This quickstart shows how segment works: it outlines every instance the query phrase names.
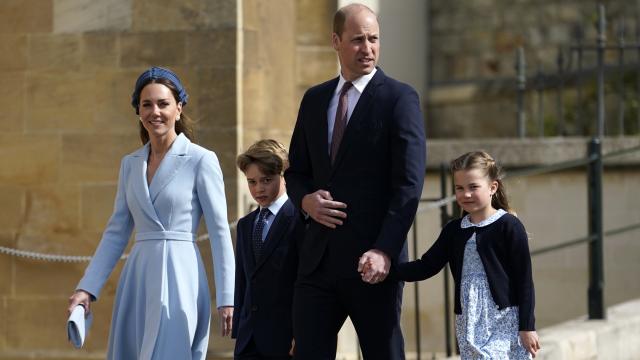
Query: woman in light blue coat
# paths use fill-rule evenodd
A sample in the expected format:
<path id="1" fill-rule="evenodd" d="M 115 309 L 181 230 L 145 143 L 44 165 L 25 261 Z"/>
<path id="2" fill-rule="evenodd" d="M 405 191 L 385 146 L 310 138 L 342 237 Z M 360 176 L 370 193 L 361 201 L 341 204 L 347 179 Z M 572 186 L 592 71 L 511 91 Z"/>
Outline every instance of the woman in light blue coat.
<path id="1" fill-rule="evenodd" d="M 135 228 L 135 243 L 125 264 L 118 285 L 112 318 L 107 359 L 205 359 L 208 342 L 211 310 L 210 295 L 204 266 L 195 240 L 200 218 L 204 216 L 209 235 L 213 259 L 216 289 L 216 302 L 221 321 L 223 337 L 230 334 L 232 325 L 235 263 L 227 217 L 223 178 L 216 154 L 190 142 L 191 133 L 190 120 L 181 112 L 189 99 L 178 77 L 170 70 L 154 67 L 141 74 L 136 83 L 131 102 L 139 115 L 141 140 L 145 146 L 122 159 L 114 209 L 95 254 L 70 300 L 69 311 L 81 303 L 89 313 L 91 301 L 99 298 L 101 290 L 128 243 L 131 233 Z"/>

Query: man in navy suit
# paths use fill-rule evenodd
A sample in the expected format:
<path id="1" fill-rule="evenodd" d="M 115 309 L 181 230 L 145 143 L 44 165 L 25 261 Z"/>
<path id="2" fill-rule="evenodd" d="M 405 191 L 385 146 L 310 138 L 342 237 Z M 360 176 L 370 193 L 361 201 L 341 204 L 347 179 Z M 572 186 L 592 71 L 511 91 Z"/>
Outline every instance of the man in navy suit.
<path id="1" fill-rule="evenodd" d="M 335 359 L 337 333 L 348 316 L 354 324 L 365 359 L 404 359 L 404 343 L 399 323 L 402 283 L 387 278 L 391 264 L 406 257 L 406 236 L 414 218 L 421 194 L 425 171 L 426 150 L 423 119 L 417 93 L 409 86 L 386 76 L 377 65 L 379 49 L 379 27 L 376 15 L 371 9 L 359 4 L 352 4 L 338 10 L 335 16 L 332 42 L 341 66 L 340 76 L 309 89 L 302 100 L 290 147 L 290 168 L 285 172 L 288 194 L 307 222 L 305 234 L 299 245 L 299 272 L 295 288 L 293 310 L 296 345 L 295 359 Z"/>
<path id="2" fill-rule="evenodd" d="M 292 324 L 292 310 L 293 287 L 297 270 L 297 252 L 295 243 L 302 229 L 298 213 L 286 193 L 285 182 L 282 175 L 288 164 L 287 153 L 283 145 L 273 140 L 261 140 L 254 144 L 244 153 L 238 156 L 237 165 L 246 177 L 249 190 L 253 198 L 260 207 L 239 220 L 237 228 L 235 292 L 232 337 L 236 339 L 235 359 L 250 360 L 264 359 L 277 360 L 290 359 L 293 345 Z"/>

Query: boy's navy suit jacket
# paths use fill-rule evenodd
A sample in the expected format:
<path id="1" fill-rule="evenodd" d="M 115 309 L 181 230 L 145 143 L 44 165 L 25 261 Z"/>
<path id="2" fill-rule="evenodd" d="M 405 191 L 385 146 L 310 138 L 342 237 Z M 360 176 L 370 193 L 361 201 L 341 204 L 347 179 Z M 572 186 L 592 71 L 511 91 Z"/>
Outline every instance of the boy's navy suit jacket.
<path id="1" fill-rule="evenodd" d="M 263 254 L 256 264 L 254 258 L 252 240 L 253 228 L 259 208 L 240 219 L 237 225 L 236 266 L 234 311 L 232 335 L 236 340 L 235 354 L 239 354 L 246 346 L 252 337 L 258 351 L 265 356 L 286 356 L 291 346 L 292 334 L 292 306 L 294 282 L 297 274 L 298 259 L 296 241 L 301 236 L 302 226 L 298 214 L 290 199 L 283 204 L 273 222 L 265 240 Z"/>

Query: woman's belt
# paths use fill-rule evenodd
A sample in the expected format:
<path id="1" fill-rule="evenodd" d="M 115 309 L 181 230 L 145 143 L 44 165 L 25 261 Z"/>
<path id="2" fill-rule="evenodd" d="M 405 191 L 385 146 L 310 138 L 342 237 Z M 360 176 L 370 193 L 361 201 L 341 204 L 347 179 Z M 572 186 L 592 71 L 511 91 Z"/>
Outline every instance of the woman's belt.
<path id="1" fill-rule="evenodd" d="M 186 241 L 196 241 L 197 235 L 190 232 L 166 231 L 154 231 L 152 232 L 148 232 L 136 233 L 135 237 L 136 241 L 159 240 Z"/>

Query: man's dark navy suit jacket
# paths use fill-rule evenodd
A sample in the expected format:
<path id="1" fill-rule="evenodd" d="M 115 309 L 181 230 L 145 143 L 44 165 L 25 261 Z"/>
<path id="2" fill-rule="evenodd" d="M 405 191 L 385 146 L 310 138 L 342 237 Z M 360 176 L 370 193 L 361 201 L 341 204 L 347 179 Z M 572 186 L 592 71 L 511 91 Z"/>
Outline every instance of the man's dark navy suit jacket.
<path id="1" fill-rule="evenodd" d="M 288 194 L 296 207 L 300 208 L 303 196 L 321 189 L 329 191 L 334 200 L 346 203 L 347 219 L 335 229 L 330 229 L 310 219 L 304 238 L 300 243 L 300 274 L 310 274 L 317 266 L 327 251 L 330 263 L 326 266 L 340 276 L 349 277 L 359 277 L 357 267 L 359 256 L 373 248 L 381 250 L 395 263 L 404 255 L 406 261 L 406 235 L 413 221 L 421 195 L 425 173 L 426 149 L 423 118 L 417 93 L 409 86 L 388 77 L 379 68 L 362 93 L 350 118 L 333 165 L 329 156 L 327 110 L 339 80 L 336 78 L 309 89 L 302 100 L 290 147 L 290 167 L 285 173 Z"/>

